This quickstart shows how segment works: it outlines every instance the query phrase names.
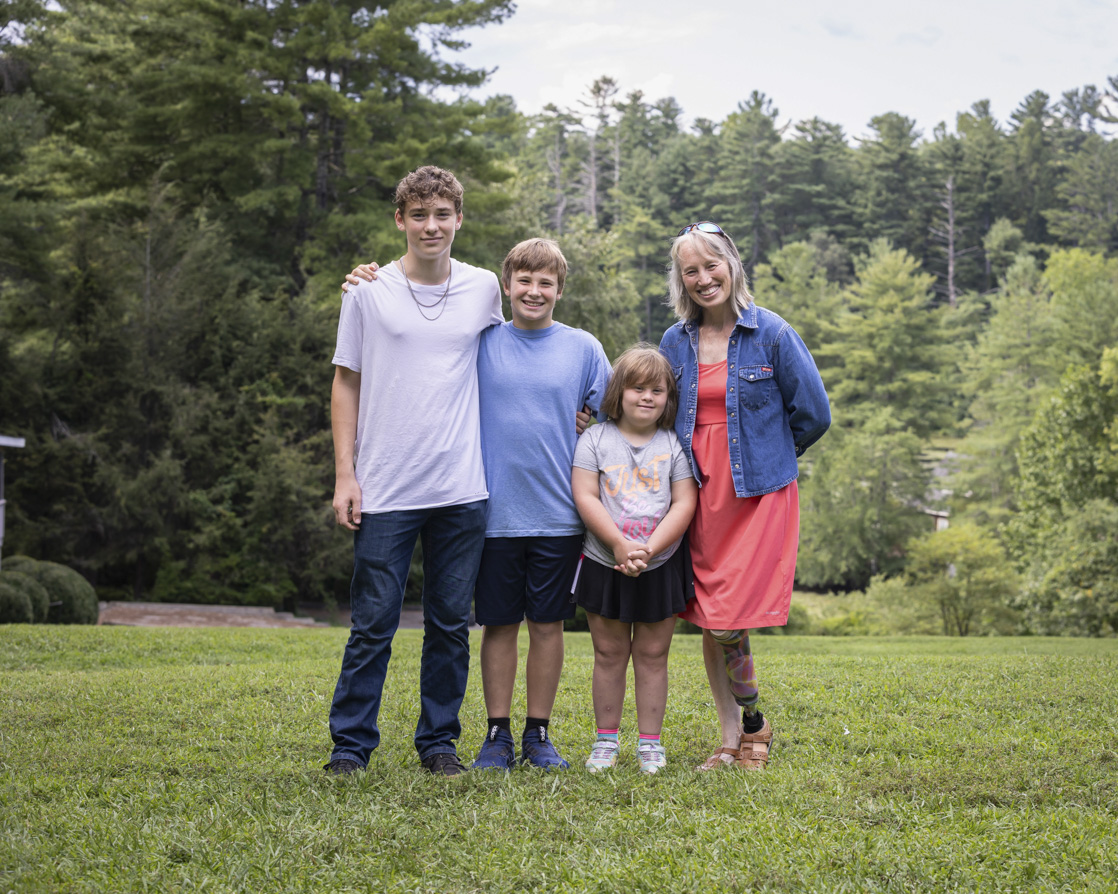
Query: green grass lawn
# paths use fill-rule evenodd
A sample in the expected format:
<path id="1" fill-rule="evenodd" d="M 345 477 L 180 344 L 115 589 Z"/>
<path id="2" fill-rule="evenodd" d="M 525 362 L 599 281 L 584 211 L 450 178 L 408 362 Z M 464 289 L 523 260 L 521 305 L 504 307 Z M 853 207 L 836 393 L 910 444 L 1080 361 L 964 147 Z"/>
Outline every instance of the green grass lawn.
<path id="1" fill-rule="evenodd" d="M 757 637 L 755 645 L 763 703 L 777 733 L 771 766 L 764 773 L 693 771 L 718 739 L 697 637 L 677 637 L 671 658 L 672 686 L 665 731 L 668 771 L 648 779 L 638 773 L 631 703 L 622 732 L 624 759 L 610 774 L 591 776 L 581 769 L 593 734 L 589 635 L 568 633 L 567 661 L 553 725 L 555 741 L 574 766 L 565 773 L 470 774 L 451 780 L 426 775 L 410 743 L 416 715 L 420 632 L 399 633 L 382 710 L 383 742 L 365 774 L 350 780 L 327 779 L 321 768 L 329 753 L 327 712 L 346 634 L 343 630 L 168 629 L 0 626 L 0 892 L 235 891 L 645 892 L 794 891 L 1118 891 L 1118 640 Z M 463 716 L 462 756 L 472 759 L 485 723 L 476 662 Z M 514 728 L 523 716 L 522 692 L 514 709 Z"/>

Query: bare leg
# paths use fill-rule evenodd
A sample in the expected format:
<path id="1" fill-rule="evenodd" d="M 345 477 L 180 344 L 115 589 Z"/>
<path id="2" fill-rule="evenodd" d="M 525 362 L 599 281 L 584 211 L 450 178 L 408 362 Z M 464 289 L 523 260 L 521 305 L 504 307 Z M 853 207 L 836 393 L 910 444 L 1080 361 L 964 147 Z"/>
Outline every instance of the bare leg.
<path id="1" fill-rule="evenodd" d="M 526 665 L 527 717 L 550 718 L 553 709 L 562 669 L 564 653 L 563 622 L 537 623 L 528 619 L 529 647 Z"/>
<path id="2" fill-rule="evenodd" d="M 633 624 L 632 654 L 635 682 L 635 695 L 638 723 L 638 730 L 641 735 L 657 736 L 661 733 L 665 713 L 668 688 L 668 655 L 676 620 L 674 616 L 663 621 L 654 623 L 637 623 Z"/>
<path id="3" fill-rule="evenodd" d="M 518 648 L 517 637 L 520 624 L 516 624 L 484 627 L 480 655 L 481 670 L 484 698 L 488 717 L 509 717 L 518 662 Z"/>
<path id="4" fill-rule="evenodd" d="M 721 729 L 723 747 L 738 749 L 743 731 L 741 724 L 741 710 L 735 699 L 727 672 L 723 648 L 714 638 L 710 630 L 703 629 L 703 646 L 704 662 Z"/>
<path id="5" fill-rule="evenodd" d="M 631 650 L 632 625 L 588 612 L 587 616 L 593 643 L 595 658 L 593 673 L 592 692 L 596 725 L 600 729 L 617 729 L 620 725 L 626 685 L 626 676 Z"/>

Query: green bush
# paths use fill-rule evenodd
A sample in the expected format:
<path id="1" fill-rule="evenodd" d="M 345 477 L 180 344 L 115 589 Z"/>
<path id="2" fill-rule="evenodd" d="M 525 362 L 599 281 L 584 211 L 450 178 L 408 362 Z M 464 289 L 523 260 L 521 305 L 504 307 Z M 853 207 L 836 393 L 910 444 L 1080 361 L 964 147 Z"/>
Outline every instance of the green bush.
<path id="1" fill-rule="evenodd" d="M 0 573 L 0 581 L 10 587 L 21 591 L 27 595 L 32 609 L 32 623 L 47 623 L 50 605 L 50 597 L 46 589 L 33 577 L 25 571 L 9 570 L 6 562 L 3 569 Z M 30 567 L 24 563 L 23 568 Z"/>
<path id="2" fill-rule="evenodd" d="M 6 574 L 4 578 L 0 578 L 0 624 L 31 623 L 33 619 L 31 602 L 27 594 L 17 586 L 8 582 Z"/>
<path id="3" fill-rule="evenodd" d="M 785 634 L 792 635 L 808 635 L 812 633 L 812 624 L 810 616 L 807 610 L 802 606 L 792 604 L 789 609 L 789 613 L 787 623 L 783 629 Z"/>
<path id="4" fill-rule="evenodd" d="M 37 564 L 36 560 L 24 555 L 16 555 L 3 558 L 1 567 L 4 572 L 15 571 L 26 572 L 27 567 Z"/>
<path id="5" fill-rule="evenodd" d="M 50 608 L 46 623 L 63 624 L 96 624 L 99 613 L 98 599 L 93 586 L 78 572 L 64 565 L 47 561 L 18 562 L 18 571 L 34 578 L 48 593 L 50 600 Z"/>

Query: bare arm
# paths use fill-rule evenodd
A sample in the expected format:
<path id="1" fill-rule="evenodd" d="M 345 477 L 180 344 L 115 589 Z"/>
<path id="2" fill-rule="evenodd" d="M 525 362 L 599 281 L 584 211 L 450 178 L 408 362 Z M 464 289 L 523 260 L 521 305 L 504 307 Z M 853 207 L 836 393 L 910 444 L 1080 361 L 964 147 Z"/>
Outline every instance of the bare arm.
<path id="1" fill-rule="evenodd" d="M 696 483 L 691 476 L 671 483 L 671 504 L 667 513 L 657 526 L 647 542 L 650 557 L 654 557 L 668 548 L 684 535 L 696 509 L 698 489 Z"/>
<path id="2" fill-rule="evenodd" d="M 584 404 L 582 410 L 576 412 L 575 421 L 575 425 L 576 435 L 581 436 L 588 426 L 589 426 L 592 414 L 592 410 L 589 406 Z"/>
<path id="3" fill-rule="evenodd" d="M 336 366 L 331 396 L 331 420 L 335 457 L 336 486 L 333 501 L 336 523 L 356 532 L 361 517 L 361 492 L 356 479 L 354 461 L 361 374 L 342 366 Z"/>

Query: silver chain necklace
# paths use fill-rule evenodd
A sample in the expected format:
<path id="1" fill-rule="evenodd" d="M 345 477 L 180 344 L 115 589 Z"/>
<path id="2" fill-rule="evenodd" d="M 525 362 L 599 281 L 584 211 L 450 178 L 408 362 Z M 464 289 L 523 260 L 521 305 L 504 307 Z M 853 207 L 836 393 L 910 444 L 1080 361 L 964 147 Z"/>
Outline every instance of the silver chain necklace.
<path id="1" fill-rule="evenodd" d="M 440 318 L 446 308 L 446 303 L 451 283 L 453 267 L 451 266 L 443 295 L 432 304 L 424 304 L 418 299 L 413 290 L 405 269 L 403 258 L 400 258 L 399 263 L 410 295 L 421 315 L 426 321 L 434 321 Z M 436 315 L 432 317 L 428 317 L 424 311 L 438 306 L 442 303 L 442 306 Z"/>

